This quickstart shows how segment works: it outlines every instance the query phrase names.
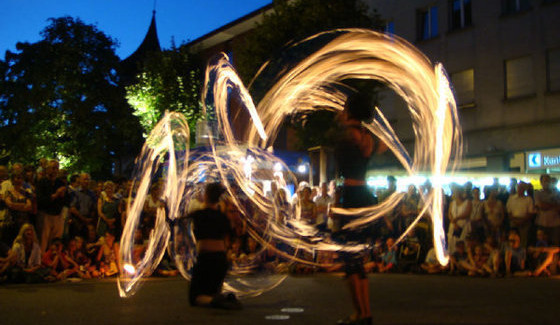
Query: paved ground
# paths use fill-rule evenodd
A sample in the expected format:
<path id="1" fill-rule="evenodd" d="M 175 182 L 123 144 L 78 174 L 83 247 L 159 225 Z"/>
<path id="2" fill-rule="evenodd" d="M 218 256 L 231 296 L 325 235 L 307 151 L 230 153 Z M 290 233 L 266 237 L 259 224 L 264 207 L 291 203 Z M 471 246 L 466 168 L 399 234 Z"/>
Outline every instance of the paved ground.
<path id="1" fill-rule="evenodd" d="M 258 297 L 245 299 L 243 311 L 226 311 L 189 307 L 187 299 L 188 282 L 180 278 L 147 280 L 133 298 L 119 299 L 115 280 L 96 280 L 73 283 L 61 283 L 34 285 L 0 285 L 0 324 L 243 324 L 333 324 L 352 310 L 343 278 L 330 275 L 315 275 L 302 277 L 289 277 L 277 288 Z M 498 279 L 398 274 L 370 275 L 374 324 L 560 324 L 560 277 L 550 278 L 512 278 Z"/>

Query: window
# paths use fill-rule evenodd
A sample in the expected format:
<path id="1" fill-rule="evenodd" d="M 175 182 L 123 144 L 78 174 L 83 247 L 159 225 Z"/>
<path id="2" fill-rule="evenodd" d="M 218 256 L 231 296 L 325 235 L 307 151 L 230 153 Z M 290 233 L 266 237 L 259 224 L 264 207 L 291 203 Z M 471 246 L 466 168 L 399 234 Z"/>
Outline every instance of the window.
<path id="1" fill-rule="evenodd" d="M 533 63 L 530 56 L 523 57 L 505 61 L 505 83 L 506 81 L 505 94 L 506 99 L 526 96 L 535 94 L 535 83 L 533 75 Z"/>
<path id="2" fill-rule="evenodd" d="M 395 34 L 395 25 L 394 21 L 388 21 L 385 26 L 385 31 L 386 33 Z"/>
<path id="3" fill-rule="evenodd" d="M 512 14 L 531 9 L 531 8 L 529 0 L 502 0 L 502 13 L 503 15 L 507 15 Z"/>
<path id="4" fill-rule="evenodd" d="M 474 106 L 474 68 L 466 70 L 451 74 L 451 82 L 455 93 L 456 101 L 458 107 L 470 107 Z"/>
<path id="5" fill-rule="evenodd" d="M 438 10 L 437 6 L 433 6 L 425 9 L 418 10 L 417 14 L 418 20 L 418 40 L 425 40 L 433 38 L 438 36 Z"/>
<path id="6" fill-rule="evenodd" d="M 551 49 L 547 51 L 547 91 L 553 92 L 560 91 L 560 47 L 555 49 Z"/>
<path id="7" fill-rule="evenodd" d="M 453 30 L 461 29 L 469 26 L 472 24 L 471 5 L 471 0 L 450 0 L 450 29 Z"/>

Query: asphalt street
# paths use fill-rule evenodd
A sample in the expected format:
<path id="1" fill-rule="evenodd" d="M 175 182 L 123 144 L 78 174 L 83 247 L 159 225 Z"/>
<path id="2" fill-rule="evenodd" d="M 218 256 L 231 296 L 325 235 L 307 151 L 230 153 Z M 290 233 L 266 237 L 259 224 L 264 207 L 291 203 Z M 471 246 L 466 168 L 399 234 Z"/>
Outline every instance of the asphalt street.
<path id="1" fill-rule="evenodd" d="M 244 309 L 239 311 L 230 311 L 190 307 L 187 300 L 188 282 L 180 277 L 174 278 L 151 278 L 146 280 L 135 295 L 129 298 L 119 298 L 115 279 L 90 280 L 73 283 L 67 282 L 33 285 L 0 285 L 0 324 L 244 324 L 335 324 L 337 319 L 342 318 L 351 312 L 351 304 L 344 279 L 339 276 L 321 274 L 298 277 L 289 277 L 276 288 L 256 297 L 243 299 Z M 441 275 L 373 274 L 370 278 L 374 324 L 560 324 L 560 277 L 544 278 L 475 278 Z"/>

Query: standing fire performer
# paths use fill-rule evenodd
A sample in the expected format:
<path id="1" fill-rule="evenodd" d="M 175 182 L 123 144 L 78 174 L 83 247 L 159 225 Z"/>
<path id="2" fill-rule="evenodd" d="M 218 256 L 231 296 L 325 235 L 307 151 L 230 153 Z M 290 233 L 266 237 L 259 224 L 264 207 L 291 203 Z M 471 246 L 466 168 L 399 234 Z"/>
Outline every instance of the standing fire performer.
<path id="1" fill-rule="evenodd" d="M 367 187 L 365 179 L 369 158 L 375 154 L 380 154 L 387 150 L 386 144 L 374 137 L 366 128 L 362 126 L 362 122 L 371 122 L 373 115 L 371 98 L 363 93 L 354 93 L 348 99 L 343 110 L 338 117 L 342 131 L 335 149 L 335 156 L 337 160 L 340 175 L 344 178 L 341 201 L 342 208 L 356 208 L 374 205 L 378 202 Z M 345 271 L 349 286 L 354 308 L 354 314 L 338 322 L 339 325 L 362 324 L 372 324 L 372 320 L 369 293 L 368 280 L 363 263 L 363 254 L 355 253 L 345 253 Z M 364 242 L 367 236 L 373 235 L 363 230 L 343 230 L 334 235 L 347 242 Z M 340 216 L 341 227 L 353 219 L 353 216 Z"/>

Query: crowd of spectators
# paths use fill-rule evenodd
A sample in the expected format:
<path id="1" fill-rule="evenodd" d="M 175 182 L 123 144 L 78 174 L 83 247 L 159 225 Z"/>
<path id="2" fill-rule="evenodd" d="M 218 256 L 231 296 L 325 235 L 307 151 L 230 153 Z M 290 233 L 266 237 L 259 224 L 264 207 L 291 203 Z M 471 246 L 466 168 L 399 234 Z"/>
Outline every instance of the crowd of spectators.
<path id="1" fill-rule="evenodd" d="M 543 189 L 535 192 L 530 184 L 513 180 L 509 188 L 496 184 L 480 189 L 470 184 L 452 184 L 451 195 L 444 195 L 444 223 L 451 262 L 446 266 L 439 265 L 434 251 L 430 215 L 424 215 L 399 243 L 395 242 L 416 219 L 432 189 L 429 182 L 419 187 L 410 184 L 400 204 L 376 222 L 361 230 L 370 233 L 370 248 L 363 256 L 367 270 L 373 272 L 441 273 L 474 276 L 548 276 L 557 272 L 560 240 L 560 195 L 556 187 L 556 180 L 545 174 L 539 178 Z M 9 169 L 0 165 L 0 282 L 19 283 L 50 282 L 69 279 L 84 279 L 110 277 L 119 273 L 119 240 L 127 217 L 126 206 L 132 183 L 125 179 L 114 181 L 93 181 L 88 173 L 68 175 L 55 160 L 42 159 L 39 166 L 25 166 L 14 162 Z M 250 273 L 256 270 L 299 274 L 340 271 L 343 264 L 337 252 L 294 252 L 281 242 L 256 240 L 237 205 L 226 196 L 220 206 L 231 222 L 232 234 L 228 244 L 228 259 L 236 271 Z M 340 192 L 334 181 L 313 187 L 302 181 L 293 197 L 273 182 L 268 196 L 279 207 L 275 222 L 287 225 L 291 219 L 306 223 L 325 235 L 326 240 L 334 240 L 339 231 L 340 217 L 332 213 L 330 208 L 339 204 Z M 141 260 L 156 219 L 156 211 L 160 201 L 160 183 L 154 182 L 146 199 L 139 226 L 134 235 L 133 262 Z M 155 274 L 162 276 L 174 276 L 179 273 L 167 253 Z M 396 192 L 396 178 L 388 176 L 388 187 L 374 193 L 379 203 Z M 202 207 L 201 191 L 196 191 L 185 212 L 191 212 Z M 235 201 L 247 206 L 245 213 L 259 213 L 239 191 Z M 297 260 L 314 262 L 303 263 Z"/>

